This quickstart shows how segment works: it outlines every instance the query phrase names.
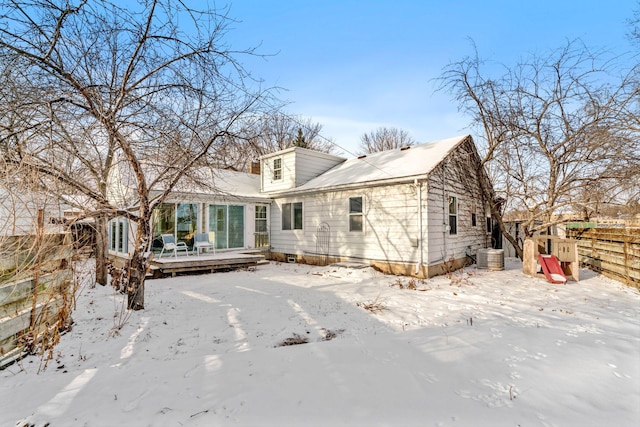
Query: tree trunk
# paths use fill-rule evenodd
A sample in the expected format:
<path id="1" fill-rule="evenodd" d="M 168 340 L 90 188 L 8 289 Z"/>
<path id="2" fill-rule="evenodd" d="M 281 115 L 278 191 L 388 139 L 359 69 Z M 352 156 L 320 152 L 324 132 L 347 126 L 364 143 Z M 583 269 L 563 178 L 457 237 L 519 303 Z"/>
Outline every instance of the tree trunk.
<path id="1" fill-rule="evenodd" d="M 141 213 L 144 214 L 138 221 L 137 225 L 135 249 L 130 261 L 129 268 L 129 274 L 127 290 L 128 300 L 128 308 L 134 310 L 140 310 L 144 309 L 144 284 L 149 261 L 148 251 L 151 234 L 149 219 L 146 219 L 151 215 L 145 215 L 150 211 L 146 199 L 141 204 Z"/>
<path id="2" fill-rule="evenodd" d="M 108 239 L 107 218 L 101 215 L 96 217 L 95 230 L 95 281 L 104 287 L 108 282 L 107 257 L 108 247 Z"/>
<path id="3" fill-rule="evenodd" d="M 491 185 L 488 177 L 484 171 L 484 164 L 479 167 L 480 173 L 479 180 L 482 193 L 483 192 L 485 199 L 489 201 L 489 204 L 492 215 L 496 220 L 502 234 L 516 250 L 516 254 L 522 261 L 523 257 L 523 248 L 519 246 L 515 238 L 507 231 L 502 219 L 502 215 L 496 205 Z"/>
<path id="4" fill-rule="evenodd" d="M 144 284 L 146 276 L 147 266 L 147 259 L 144 252 L 142 252 L 136 249 L 130 262 L 129 275 L 129 283 L 127 288 L 128 302 L 128 309 L 135 310 L 140 310 L 144 309 Z"/>

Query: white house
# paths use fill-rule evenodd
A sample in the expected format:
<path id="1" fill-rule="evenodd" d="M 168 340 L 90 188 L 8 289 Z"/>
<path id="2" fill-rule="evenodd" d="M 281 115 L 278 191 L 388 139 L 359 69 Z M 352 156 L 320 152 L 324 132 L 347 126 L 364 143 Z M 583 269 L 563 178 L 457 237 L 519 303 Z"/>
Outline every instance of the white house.
<path id="1" fill-rule="evenodd" d="M 470 135 L 458 137 L 347 159 L 298 147 L 289 148 L 261 157 L 259 175 L 226 171 L 213 171 L 210 179 L 214 181 L 216 192 L 187 186 L 178 187 L 162 207 L 155 212 L 153 220 L 154 234 L 173 233 L 178 240 L 187 241 L 196 232 L 215 232 L 215 247 L 220 250 L 266 247 L 270 259 L 322 264 L 340 261 L 365 263 L 387 272 L 427 277 L 461 266 L 478 249 L 490 246 L 490 213 L 479 182 L 486 178 L 480 166 L 477 151 Z M 114 254 L 126 252 L 128 244 L 123 244 L 125 228 L 115 219 L 112 223 L 111 248 Z M 113 188 L 124 188 L 120 176 Z"/>
<path id="2" fill-rule="evenodd" d="M 467 256 L 490 244 L 490 211 L 481 191 L 480 179 L 484 179 L 475 146 L 470 135 L 376 153 L 340 162 L 322 172 L 335 158 L 324 157 L 320 162 L 297 147 L 262 157 L 262 191 L 272 197 L 270 238 L 271 258 L 314 263 L 345 261 L 363 262 L 388 272 L 428 277 L 459 266 L 467 261 Z M 316 176 L 310 179 L 307 173 L 301 180 L 300 171 L 314 171 Z"/>

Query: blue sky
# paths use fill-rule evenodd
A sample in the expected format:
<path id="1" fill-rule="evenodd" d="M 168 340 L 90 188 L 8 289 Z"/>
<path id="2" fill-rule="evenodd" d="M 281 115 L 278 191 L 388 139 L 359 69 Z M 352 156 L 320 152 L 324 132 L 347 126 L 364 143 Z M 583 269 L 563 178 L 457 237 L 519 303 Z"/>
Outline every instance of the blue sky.
<path id="1" fill-rule="evenodd" d="M 274 55 L 265 60 L 245 60 L 254 76 L 264 79 L 266 85 L 276 85 L 284 88 L 279 97 L 291 103 L 285 108 L 288 113 L 309 117 L 323 126 L 323 136 L 332 139 L 347 156 L 356 152 L 362 134 L 383 126 L 395 127 L 408 131 L 419 143 L 468 133 L 469 120 L 457 112 L 457 106 L 446 93 L 435 92 L 435 80 L 447 64 L 474 53 L 469 38 L 474 41 L 481 57 L 509 65 L 531 52 L 541 52 L 560 47 L 569 40 L 580 38 L 590 47 L 620 53 L 632 50 L 627 35 L 629 28 L 627 21 L 639 7 L 637 0 L 582 1 L 568 0 L 507 1 L 497 0 L 460 0 L 456 1 L 402 0 L 390 1 L 368 0 L 237 0 L 230 3 L 230 16 L 238 20 L 226 40 L 236 49 L 260 44 L 259 52 Z"/>

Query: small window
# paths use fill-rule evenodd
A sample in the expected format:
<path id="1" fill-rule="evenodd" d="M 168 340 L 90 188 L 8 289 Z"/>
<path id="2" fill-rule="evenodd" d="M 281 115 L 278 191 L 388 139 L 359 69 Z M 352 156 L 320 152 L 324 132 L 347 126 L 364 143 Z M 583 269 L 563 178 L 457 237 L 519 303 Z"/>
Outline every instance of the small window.
<path id="1" fill-rule="evenodd" d="M 457 202 L 457 198 L 453 196 L 449 196 L 449 235 L 457 235 L 457 215 L 458 209 Z"/>
<path id="2" fill-rule="evenodd" d="M 283 204 L 282 213 L 282 230 L 303 229 L 303 215 L 302 202 L 297 202 L 295 203 L 287 203 Z"/>
<path id="3" fill-rule="evenodd" d="M 477 225 L 477 218 L 476 213 L 472 213 L 471 215 L 471 219 L 472 227 L 476 227 Z"/>
<path id="4" fill-rule="evenodd" d="M 127 251 L 127 235 L 126 222 L 123 220 L 118 223 L 118 238 L 117 251 L 121 253 L 126 253 Z"/>
<path id="5" fill-rule="evenodd" d="M 281 180 L 282 178 L 282 159 L 280 158 L 276 158 L 273 162 L 273 180 Z"/>
<path id="6" fill-rule="evenodd" d="M 491 217 L 487 217 L 486 220 L 486 231 L 487 233 L 491 233 L 492 231 L 492 222 Z"/>
<path id="7" fill-rule="evenodd" d="M 119 218 L 110 221 L 109 228 L 109 250 L 120 253 L 128 253 L 128 221 L 124 218 Z"/>
<path id="8" fill-rule="evenodd" d="M 117 239 L 116 241 L 117 231 L 117 221 L 113 219 L 110 223 L 109 230 L 109 249 L 113 251 L 117 250 L 116 249 L 116 245 Z"/>
<path id="9" fill-rule="evenodd" d="M 263 205 L 255 205 L 255 231 L 258 233 L 267 233 L 267 207 Z"/>
<path id="10" fill-rule="evenodd" d="M 363 232 L 363 197 L 350 197 L 349 200 L 349 231 L 354 232 Z"/>

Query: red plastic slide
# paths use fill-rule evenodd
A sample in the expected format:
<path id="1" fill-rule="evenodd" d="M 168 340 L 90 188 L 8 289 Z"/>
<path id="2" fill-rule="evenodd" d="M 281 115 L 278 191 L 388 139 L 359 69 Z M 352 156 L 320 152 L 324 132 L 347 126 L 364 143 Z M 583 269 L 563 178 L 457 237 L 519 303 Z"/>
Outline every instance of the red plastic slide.
<path id="1" fill-rule="evenodd" d="M 538 254 L 538 260 L 546 277 L 549 282 L 556 284 L 563 284 L 567 282 L 567 279 L 564 273 L 556 256 L 554 255 L 548 255 Z"/>

